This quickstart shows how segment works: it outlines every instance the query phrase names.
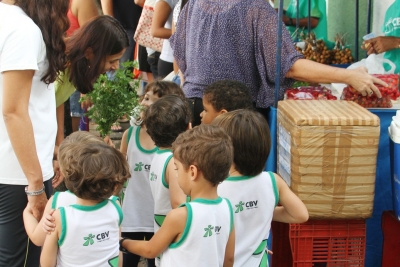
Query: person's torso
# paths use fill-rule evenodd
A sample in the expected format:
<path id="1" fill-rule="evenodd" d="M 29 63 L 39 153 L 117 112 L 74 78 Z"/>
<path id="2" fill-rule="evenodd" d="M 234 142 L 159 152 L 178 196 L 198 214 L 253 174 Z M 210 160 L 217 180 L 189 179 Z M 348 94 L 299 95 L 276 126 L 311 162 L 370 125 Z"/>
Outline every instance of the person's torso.
<path id="1" fill-rule="evenodd" d="M 400 0 L 396 0 L 388 9 L 386 13 L 384 23 L 382 29 L 383 33 L 387 36 L 394 36 L 400 39 Z M 399 48 L 388 51 L 384 53 L 384 58 L 391 60 L 396 66 L 395 73 L 400 73 L 400 48 Z M 387 64 L 383 64 L 387 72 L 391 67 Z"/>
<path id="2" fill-rule="evenodd" d="M 234 266 L 247 267 L 254 267 L 259 266 L 265 252 L 267 240 L 269 236 L 270 227 L 274 209 L 278 201 L 278 192 L 275 182 L 275 178 L 272 173 L 263 172 L 255 177 L 242 176 L 234 177 L 229 177 L 218 186 L 218 194 L 222 197 L 229 199 L 232 204 L 235 220 L 235 257 Z"/>
<path id="3" fill-rule="evenodd" d="M 162 254 L 160 267 L 173 267 L 186 266 L 197 267 L 211 266 L 215 267 L 219 266 L 223 266 L 225 251 L 233 223 L 233 219 L 232 208 L 227 200 L 220 197 L 214 200 L 196 199 L 189 203 L 185 203 L 188 212 L 185 230 L 180 239 L 176 243 L 172 243 Z"/>
<path id="4" fill-rule="evenodd" d="M 73 14 L 71 9 L 72 1 L 74 0 L 70 0 L 70 5 L 67 14 L 68 20 L 69 18 L 70 26 L 66 33 L 67 36 L 71 36 L 73 32 L 80 28 L 79 22 L 77 17 Z"/>
<path id="5" fill-rule="evenodd" d="M 130 167 L 131 177 L 127 182 L 123 200 L 122 208 L 124 215 L 124 220 L 122 224 L 122 232 L 152 232 L 154 228 L 153 220 L 154 216 L 154 202 L 150 187 L 149 179 L 151 162 L 158 148 L 157 147 L 151 150 L 147 150 L 142 147 L 140 143 L 139 137 L 141 126 L 134 126 L 130 128 L 129 132 L 131 132 L 127 150 L 127 159 Z"/>
<path id="6" fill-rule="evenodd" d="M 167 166 L 173 155 L 171 150 L 158 150 L 152 161 L 150 170 L 150 174 L 149 178 L 151 191 L 154 201 L 154 232 L 157 232 L 162 224 L 168 212 L 172 209 L 170 199 L 169 185 L 166 183 L 165 176 Z"/>
<path id="7" fill-rule="evenodd" d="M 67 207 L 61 207 L 60 211 L 62 223 L 62 232 L 58 241 L 59 247 L 59 251 L 57 257 L 57 266 L 80 266 L 87 267 L 91 266 L 96 267 L 105 266 L 117 266 L 119 251 L 119 225 L 122 220 L 122 212 L 118 205 L 113 200 L 105 200 L 94 206 L 86 206 L 74 205 Z"/>
<path id="8" fill-rule="evenodd" d="M 41 80 L 43 76 L 48 70 L 48 62 L 46 56 L 46 47 L 40 30 L 36 24 L 17 6 L 0 3 L 0 117 L 3 117 L 2 111 L 3 107 L 3 72 L 15 70 L 35 70 L 32 82 L 28 108 L 29 115 L 32 123 L 35 144 L 38 157 L 41 167 L 44 182 L 53 176 L 52 161 L 57 127 L 56 120 L 54 92 L 54 88 L 53 84 L 48 85 Z M 12 147 L 3 118 L 0 121 L 0 183 L 7 184 L 12 184 L 27 185 L 27 180 Z"/>

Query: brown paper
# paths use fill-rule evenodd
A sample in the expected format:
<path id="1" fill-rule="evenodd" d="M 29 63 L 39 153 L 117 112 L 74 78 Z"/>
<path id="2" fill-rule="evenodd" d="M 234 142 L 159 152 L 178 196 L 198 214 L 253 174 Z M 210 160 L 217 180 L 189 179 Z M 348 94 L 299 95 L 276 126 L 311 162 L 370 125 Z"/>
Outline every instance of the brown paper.
<path id="1" fill-rule="evenodd" d="M 278 173 L 286 180 L 290 180 L 290 186 L 292 190 L 305 204 L 309 210 L 310 218 L 317 219 L 358 219 L 371 217 L 372 213 L 375 186 L 376 164 L 380 130 L 378 117 L 356 103 L 345 101 L 310 101 L 306 100 L 302 101 L 287 100 L 278 102 Z"/>

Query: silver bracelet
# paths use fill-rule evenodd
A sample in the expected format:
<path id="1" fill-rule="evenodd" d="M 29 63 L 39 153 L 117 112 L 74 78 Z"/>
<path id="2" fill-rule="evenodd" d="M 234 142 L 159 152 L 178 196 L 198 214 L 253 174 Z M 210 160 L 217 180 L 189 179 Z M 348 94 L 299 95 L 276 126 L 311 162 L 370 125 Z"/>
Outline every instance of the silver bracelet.
<path id="1" fill-rule="evenodd" d="M 43 188 L 37 191 L 28 191 L 28 186 L 25 187 L 25 192 L 27 196 L 34 196 L 41 195 L 45 190 L 45 185 L 43 185 Z"/>

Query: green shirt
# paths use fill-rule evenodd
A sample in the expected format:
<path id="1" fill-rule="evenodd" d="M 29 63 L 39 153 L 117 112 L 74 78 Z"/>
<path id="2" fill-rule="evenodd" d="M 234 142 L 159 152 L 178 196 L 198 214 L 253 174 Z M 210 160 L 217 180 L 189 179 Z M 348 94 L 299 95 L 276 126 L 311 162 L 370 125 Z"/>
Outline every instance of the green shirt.
<path id="1" fill-rule="evenodd" d="M 325 0 L 311 0 L 311 16 L 319 19 L 318 26 L 311 30 L 314 31 L 316 35 L 317 39 L 322 39 L 327 42 L 327 31 L 326 8 L 326 4 Z M 297 7 L 297 1 L 299 1 L 299 19 L 304 18 L 308 18 L 308 0 L 291 0 L 286 11 L 286 15 L 287 17 L 296 19 Z M 295 38 L 296 25 L 292 26 L 286 26 L 291 35 L 294 40 Z M 308 27 L 305 27 L 303 32 L 308 33 Z M 302 30 L 302 28 L 299 29 Z"/>
<path id="2" fill-rule="evenodd" d="M 382 29 L 383 33 L 387 36 L 394 36 L 400 38 L 400 0 L 396 0 L 388 9 L 386 12 L 385 17 L 384 23 Z M 400 73 L 400 49 L 398 48 L 385 52 L 384 57 L 392 61 L 396 66 L 395 72 L 396 74 Z M 388 71 L 391 67 L 387 64 L 384 64 L 385 69 Z"/>
<path id="3" fill-rule="evenodd" d="M 55 89 L 56 103 L 56 107 L 58 107 L 69 99 L 69 97 L 73 94 L 76 89 L 74 85 L 69 81 L 69 69 L 65 69 L 64 73 L 60 73 L 59 77 L 57 79 L 54 84 Z"/>

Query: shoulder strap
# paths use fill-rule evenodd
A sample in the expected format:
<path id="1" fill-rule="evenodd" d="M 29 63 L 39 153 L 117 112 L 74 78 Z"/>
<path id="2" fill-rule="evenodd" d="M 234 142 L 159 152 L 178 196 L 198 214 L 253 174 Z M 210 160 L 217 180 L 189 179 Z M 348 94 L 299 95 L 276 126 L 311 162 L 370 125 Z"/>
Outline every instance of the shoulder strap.
<path id="1" fill-rule="evenodd" d="M 270 176 L 272 184 L 275 197 L 275 206 L 277 206 L 279 202 L 279 190 L 278 190 L 276 181 L 274 173 L 270 172 L 268 172 Z"/>
<path id="2" fill-rule="evenodd" d="M 123 220 L 123 213 L 121 208 L 119 204 L 113 199 L 109 199 L 109 201 L 113 204 L 117 211 L 119 216 L 119 224 L 120 226 Z"/>
<path id="3" fill-rule="evenodd" d="M 222 198 L 226 201 L 229 208 L 230 214 L 230 232 L 231 232 L 234 225 L 234 215 L 232 206 L 230 201 L 228 201 L 230 200 L 226 198 Z"/>
<path id="4" fill-rule="evenodd" d="M 132 135 L 133 128 L 131 125 L 128 130 L 127 143 L 128 144 L 130 140 L 131 135 Z"/>
<path id="5" fill-rule="evenodd" d="M 57 200 L 60 193 L 58 190 L 53 196 L 52 203 L 51 202 L 51 207 L 52 209 L 56 209 L 57 205 Z"/>
<path id="6" fill-rule="evenodd" d="M 61 233 L 58 242 L 58 246 L 60 247 L 63 243 L 66 237 L 67 229 L 67 224 L 65 210 L 64 206 L 59 208 L 60 213 L 61 223 Z"/>

